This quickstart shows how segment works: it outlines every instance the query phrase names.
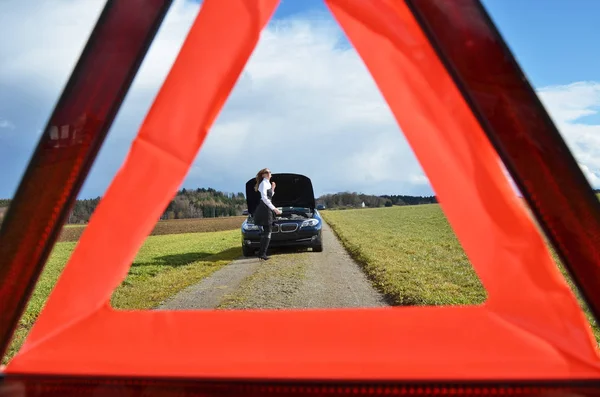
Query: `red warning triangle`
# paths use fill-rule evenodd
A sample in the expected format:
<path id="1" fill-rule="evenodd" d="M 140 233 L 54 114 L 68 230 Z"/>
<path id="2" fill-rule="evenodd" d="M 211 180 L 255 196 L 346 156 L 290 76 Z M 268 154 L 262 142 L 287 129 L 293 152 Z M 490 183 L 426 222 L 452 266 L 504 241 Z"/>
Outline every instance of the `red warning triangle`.
<path id="1" fill-rule="evenodd" d="M 364 60 L 423 167 L 459 239 L 488 293 L 488 301 L 482 306 L 293 311 L 191 312 L 114 311 L 109 305 L 111 294 L 127 275 L 131 261 L 181 183 L 279 0 L 250 0 L 238 1 L 206 0 L 123 165 L 97 209 L 24 346 L 7 368 L 7 373 L 217 377 L 221 378 L 400 379 L 516 379 L 597 378 L 600 374 L 600 362 L 591 333 L 576 300 L 552 260 L 542 238 L 511 189 L 492 146 L 404 1 L 327 0 L 328 6 Z M 142 200 L 127 200 L 134 194 Z"/>

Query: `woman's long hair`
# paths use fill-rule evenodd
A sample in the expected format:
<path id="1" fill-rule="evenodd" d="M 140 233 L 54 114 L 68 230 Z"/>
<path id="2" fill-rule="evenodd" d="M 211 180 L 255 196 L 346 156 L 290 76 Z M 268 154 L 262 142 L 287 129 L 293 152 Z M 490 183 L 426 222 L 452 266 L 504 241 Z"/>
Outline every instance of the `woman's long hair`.
<path id="1" fill-rule="evenodd" d="M 254 189 L 256 191 L 258 191 L 259 184 L 260 184 L 263 178 L 263 176 L 262 175 L 268 172 L 268 168 L 263 168 L 257 173 L 256 178 L 255 176 L 256 181 Z"/>

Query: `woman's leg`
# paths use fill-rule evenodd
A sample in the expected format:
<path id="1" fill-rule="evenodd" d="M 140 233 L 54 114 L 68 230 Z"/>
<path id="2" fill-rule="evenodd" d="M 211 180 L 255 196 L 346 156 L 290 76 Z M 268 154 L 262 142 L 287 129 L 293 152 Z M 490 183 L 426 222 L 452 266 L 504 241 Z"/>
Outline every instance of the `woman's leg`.
<path id="1" fill-rule="evenodd" d="M 259 258 L 263 259 L 267 259 L 266 252 L 267 252 L 271 237 L 272 230 L 272 226 L 269 222 L 269 224 L 261 227 L 261 236 L 259 254 L 258 253 Z"/>

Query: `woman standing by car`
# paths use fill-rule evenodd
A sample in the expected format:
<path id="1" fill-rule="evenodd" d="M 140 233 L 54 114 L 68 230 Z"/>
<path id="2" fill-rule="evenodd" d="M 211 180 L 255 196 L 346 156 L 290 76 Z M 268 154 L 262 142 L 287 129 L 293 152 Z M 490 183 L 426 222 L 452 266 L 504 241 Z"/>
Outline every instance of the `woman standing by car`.
<path id="1" fill-rule="evenodd" d="M 261 235 L 260 246 L 258 256 L 260 260 L 267 260 L 269 259 L 266 254 L 270 241 L 274 219 L 273 213 L 278 215 L 282 213 L 272 204 L 271 200 L 275 192 L 275 182 L 270 183 L 271 174 L 270 169 L 266 168 L 259 171 L 256 176 L 256 183 L 254 189 L 261 194 L 261 199 L 257 207 L 253 216 L 255 225 L 259 226 L 261 229 Z"/>

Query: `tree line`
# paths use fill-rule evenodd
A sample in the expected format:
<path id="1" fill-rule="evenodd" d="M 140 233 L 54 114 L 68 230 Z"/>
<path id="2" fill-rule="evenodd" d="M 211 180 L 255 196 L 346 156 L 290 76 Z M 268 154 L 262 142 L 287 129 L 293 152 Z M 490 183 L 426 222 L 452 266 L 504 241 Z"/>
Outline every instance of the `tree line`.
<path id="1" fill-rule="evenodd" d="M 436 196 L 419 196 L 397 195 L 384 195 L 380 196 L 363 194 L 354 192 L 344 192 L 342 193 L 328 194 L 320 197 L 317 202 L 329 209 L 346 208 L 355 208 L 366 207 L 390 207 L 394 205 L 413 205 L 437 203 Z"/>
<path id="2" fill-rule="evenodd" d="M 193 190 L 187 190 L 184 188 L 178 192 L 166 209 L 161 217 L 162 220 L 173 219 L 206 218 L 211 218 L 229 216 L 237 216 L 242 215 L 243 211 L 246 207 L 246 201 L 243 193 L 226 193 L 210 188 L 200 188 Z"/>
<path id="3" fill-rule="evenodd" d="M 161 216 L 160 220 L 199 218 L 209 218 L 233 216 L 240 216 L 246 208 L 246 202 L 244 193 L 228 193 L 209 188 L 187 189 L 183 188 L 177 192 Z M 317 203 L 324 205 L 328 209 L 353 208 L 368 207 L 388 207 L 395 206 L 429 204 L 437 203 L 436 196 L 383 195 L 379 196 L 352 192 L 343 192 L 324 195 L 317 199 Z M 67 220 L 68 224 L 83 224 L 87 223 L 98 204 L 101 198 L 97 197 L 92 199 L 77 199 Z M 0 199 L 0 223 L 7 209 L 11 202 L 11 199 Z M 594 189 L 595 193 L 600 194 L 600 189 Z"/>
<path id="4" fill-rule="evenodd" d="M 390 201 L 392 205 L 411 205 L 430 204 L 437 203 L 437 196 L 419 196 L 397 195 L 385 195 L 381 197 L 383 197 Z"/>
<path id="5" fill-rule="evenodd" d="M 229 216 L 240 216 L 246 208 L 246 201 L 243 193 L 231 193 L 223 192 L 210 188 L 187 189 L 183 188 L 176 193 L 176 194 L 160 217 L 161 220 L 176 219 L 205 218 L 211 218 Z M 84 224 L 88 222 L 100 201 L 102 197 L 98 197 L 90 199 L 80 199 L 76 200 L 70 213 L 66 223 L 71 224 Z M 0 199 L 0 208 L 5 210 L 10 204 L 11 200 L 7 199 Z M 2 219 L 2 213 L 5 211 L 0 210 L 0 222 Z"/>

